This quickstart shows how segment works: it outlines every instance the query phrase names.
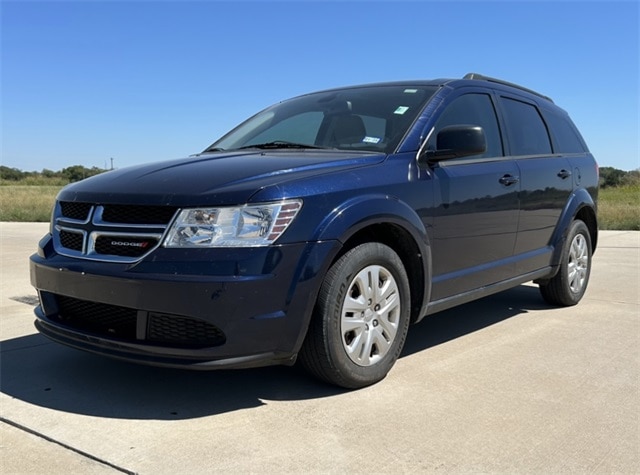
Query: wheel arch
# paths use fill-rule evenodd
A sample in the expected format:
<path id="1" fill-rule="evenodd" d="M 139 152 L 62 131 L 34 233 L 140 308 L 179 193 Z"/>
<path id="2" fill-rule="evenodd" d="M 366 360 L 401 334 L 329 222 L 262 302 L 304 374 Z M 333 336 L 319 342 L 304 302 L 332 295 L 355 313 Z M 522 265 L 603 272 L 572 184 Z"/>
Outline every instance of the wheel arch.
<path id="1" fill-rule="evenodd" d="M 596 209 L 596 205 L 592 197 L 586 189 L 582 188 L 576 190 L 570 197 L 562 213 L 555 230 L 549 243 L 554 247 L 554 251 L 551 263 L 554 266 L 558 266 L 562 257 L 562 251 L 571 223 L 576 219 L 582 220 L 588 228 L 591 240 L 592 254 L 594 253 L 597 245 L 598 235 L 598 229 Z"/>
<path id="2" fill-rule="evenodd" d="M 337 239 L 342 243 L 341 249 L 333 258 L 329 267 L 348 251 L 361 244 L 368 242 L 378 242 L 386 245 L 395 251 L 402 261 L 408 276 L 411 295 L 411 322 L 417 322 L 425 315 L 431 289 L 431 247 L 426 229 L 415 211 L 398 199 L 384 195 L 359 197 L 346 203 L 324 220 L 314 240 Z"/>
<path id="3" fill-rule="evenodd" d="M 595 209 L 589 206 L 583 205 L 577 212 L 575 218 L 584 221 L 589 231 L 591 241 L 592 255 L 595 251 L 597 246 L 598 238 L 598 227 L 596 214 Z"/>

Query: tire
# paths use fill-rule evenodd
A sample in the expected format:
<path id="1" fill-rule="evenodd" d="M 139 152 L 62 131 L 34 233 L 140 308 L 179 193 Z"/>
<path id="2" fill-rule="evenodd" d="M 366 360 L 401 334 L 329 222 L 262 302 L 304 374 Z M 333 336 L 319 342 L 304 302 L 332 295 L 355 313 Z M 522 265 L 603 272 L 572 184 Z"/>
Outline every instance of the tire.
<path id="1" fill-rule="evenodd" d="M 545 283 L 540 283 L 540 292 L 547 303 L 559 306 L 569 306 L 576 305 L 584 295 L 589 281 L 592 259 L 592 248 L 589 230 L 582 220 L 574 220 L 571 225 L 562 252 L 560 267 L 556 275 Z"/>
<path id="2" fill-rule="evenodd" d="M 308 332 L 299 355 L 302 365 L 312 374 L 323 381 L 349 389 L 361 388 L 375 383 L 383 379 L 391 369 L 403 348 L 410 320 L 410 292 L 407 274 L 400 258 L 390 247 L 379 243 L 365 243 L 350 250 L 332 265 L 323 281 Z M 368 285 L 377 280 L 377 286 Z"/>

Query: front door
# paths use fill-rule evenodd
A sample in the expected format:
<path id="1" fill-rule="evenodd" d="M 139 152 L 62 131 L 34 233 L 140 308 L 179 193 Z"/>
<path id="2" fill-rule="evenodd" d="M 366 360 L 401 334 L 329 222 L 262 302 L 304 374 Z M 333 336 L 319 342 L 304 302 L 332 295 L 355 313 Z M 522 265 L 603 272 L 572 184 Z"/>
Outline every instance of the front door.
<path id="1" fill-rule="evenodd" d="M 493 100 L 491 94 L 478 92 L 462 93 L 449 102 L 438 119 L 430 139 L 435 143 L 427 145 L 434 148 L 438 131 L 449 125 L 478 125 L 483 128 L 487 142 L 487 151 L 481 155 L 444 161 L 433 167 L 434 205 L 432 268 L 433 273 L 432 300 L 437 300 L 492 284 L 511 277 L 514 272 L 513 255 L 518 224 L 520 178 L 517 164 L 509 157 L 505 157 Z"/>

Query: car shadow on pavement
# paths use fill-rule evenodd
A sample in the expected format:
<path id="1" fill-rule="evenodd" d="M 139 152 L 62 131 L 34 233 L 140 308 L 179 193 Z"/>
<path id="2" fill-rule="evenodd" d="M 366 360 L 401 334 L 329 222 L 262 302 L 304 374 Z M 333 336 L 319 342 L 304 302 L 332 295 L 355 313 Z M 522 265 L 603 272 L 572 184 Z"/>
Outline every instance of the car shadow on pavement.
<path id="1" fill-rule="evenodd" d="M 419 324 L 410 327 L 401 357 L 409 355 L 463 336 L 524 313 L 535 310 L 550 309 L 549 305 L 542 298 L 537 286 L 529 285 L 521 285 L 506 291 L 460 306 L 425 317 Z"/>
<path id="2" fill-rule="evenodd" d="M 258 407 L 271 401 L 302 400 L 334 396 L 347 391 L 315 381 L 298 367 L 271 367 L 241 370 L 202 372 L 151 367 L 122 362 L 68 348 L 51 342 L 39 333 L 2 342 L 0 364 L 0 392 L 18 400 L 42 407 L 71 413 L 110 418 L 129 419 L 180 420 L 204 417 L 247 408 Z M 412 354 L 463 336 L 530 310 L 547 308 L 534 287 L 520 287 L 428 317 L 419 324 L 411 327 L 402 356 Z"/>

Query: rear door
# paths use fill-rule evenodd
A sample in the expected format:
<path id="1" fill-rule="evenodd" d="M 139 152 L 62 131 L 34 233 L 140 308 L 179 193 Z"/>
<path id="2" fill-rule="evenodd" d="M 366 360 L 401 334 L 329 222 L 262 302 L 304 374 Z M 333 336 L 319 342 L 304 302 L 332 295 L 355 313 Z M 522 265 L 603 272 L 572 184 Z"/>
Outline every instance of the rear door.
<path id="1" fill-rule="evenodd" d="M 514 157 L 519 171 L 521 186 L 519 194 L 520 203 L 518 232 L 514 252 L 517 263 L 516 273 L 521 274 L 531 272 L 549 265 L 553 249 L 550 246 L 551 237 L 572 191 L 572 170 L 568 158 L 558 153 L 554 153 L 548 125 L 544 120 L 536 104 L 519 97 L 500 95 L 499 102 L 504 118 L 509 152 Z"/>
<path id="2" fill-rule="evenodd" d="M 437 300 L 495 283 L 512 276 L 514 269 L 512 258 L 516 238 L 518 214 L 519 171 L 514 161 L 505 156 L 493 98 L 490 92 L 479 88 L 468 88 L 448 97 L 442 113 L 436 121 L 427 146 L 435 150 L 437 134 L 442 128 L 452 125 L 478 125 L 483 128 L 487 141 L 487 152 L 481 155 L 443 161 L 433 168 L 435 199 L 433 224 L 432 285 L 432 300 Z"/>

